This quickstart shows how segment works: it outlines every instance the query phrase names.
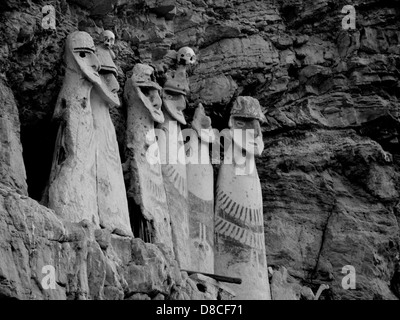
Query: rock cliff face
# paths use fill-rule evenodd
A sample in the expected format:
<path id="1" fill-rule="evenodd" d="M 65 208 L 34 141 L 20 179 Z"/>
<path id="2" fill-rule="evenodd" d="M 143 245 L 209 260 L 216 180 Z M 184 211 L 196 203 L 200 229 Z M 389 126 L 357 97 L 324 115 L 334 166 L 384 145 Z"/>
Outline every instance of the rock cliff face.
<path id="1" fill-rule="evenodd" d="M 22 148 L 20 140 L 20 125 L 18 111 L 12 91 L 7 87 L 4 84 L 2 80 L 0 80 L 0 106 L 1 104 L 0 114 L 0 181 L 18 190 L 23 194 L 27 195 L 27 189 L 25 168 L 22 155 Z"/>
<path id="2" fill-rule="evenodd" d="M 217 297 L 218 289 L 200 292 L 193 279 L 179 273 L 175 262 L 159 247 L 116 235 L 96 233 L 83 223 L 64 226 L 49 210 L 34 201 L 40 199 L 49 175 L 57 126 L 51 119 L 64 74 L 62 65 L 63 47 L 66 36 L 77 29 L 89 32 L 96 40 L 103 29 L 113 30 L 117 37 L 115 51 L 121 89 L 135 63 L 161 62 L 169 50 L 189 46 L 196 50 L 198 62 L 190 72 L 191 94 L 189 98 L 188 120 L 198 102 L 202 102 L 217 129 L 226 128 L 232 103 L 238 95 L 248 95 L 259 99 L 268 121 L 263 127 L 265 150 L 257 165 L 263 191 L 265 238 L 268 264 L 277 274 L 271 278 L 272 298 L 309 299 L 322 283 L 331 287 L 322 292 L 321 299 L 400 299 L 400 210 L 399 201 L 400 179 L 399 128 L 400 64 L 400 1 L 355 0 L 350 3 L 343 1 L 268 0 L 264 1 L 229 0 L 132 0 L 63 0 L 54 2 L 56 10 L 56 30 L 42 29 L 42 1 L 4 0 L 0 5 L 0 123 L 0 252 L 0 297 L 33 298 L 96 298 L 135 299 Z M 125 160 L 126 105 L 111 110 L 120 145 L 121 159 Z M 41 272 L 36 266 L 55 263 L 58 277 L 57 290 L 43 291 L 40 286 Z M 356 30 L 343 30 L 341 10 L 347 3 L 356 7 Z M 354 266 L 356 289 L 343 289 L 343 266 Z M 22 160 L 20 162 L 19 126 L 14 105 L 18 106 L 29 199 L 26 195 Z M 279 276 L 283 266 L 287 272 Z"/>
<path id="3" fill-rule="evenodd" d="M 55 299 L 84 300 L 88 299 L 127 300 L 183 300 L 194 299 L 205 300 L 228 299 L 232 297 L 231 291 L 212 279 L 196 274 L 189 277 L 186 272 L 180 272 L 176 261 L 171 258 L 171 252 L 162 245 L 146 244 L 141 239 L 120 236 L 101 229 L 93 229 L 88 221 L 66 224 L 61 222 L 52 211 L 40 205 L 34 200 L 15 192 L 15 190 L 0 183 L 0 298 L 35 299 Z M 46 275 L 50 274 L 48 265 L 54 268 L 56 284 L 54 288 L 46 286 Z"/>

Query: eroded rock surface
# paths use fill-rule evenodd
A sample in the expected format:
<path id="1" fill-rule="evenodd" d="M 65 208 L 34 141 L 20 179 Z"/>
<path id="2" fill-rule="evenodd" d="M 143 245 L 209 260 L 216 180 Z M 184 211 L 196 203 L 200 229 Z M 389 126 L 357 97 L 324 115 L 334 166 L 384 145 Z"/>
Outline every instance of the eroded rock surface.
<path id="1" fill-rule="evenodd" d="M 22 155 L 22 146 L 20 140 L 20 124 L 18 111 L 12 91 L 0 80 L 0 181 L 19 190 L 23 194 L 27 195 L 27 189 L 25 167 Z"/>
<path id="2" fill-rule="evenodd" d="M 400 44 L 398 1 L 357 0 L 352 2 L 357 11 L 356 30 L 343 30 L 341 24 L 343 3 L 324 0 L 315 2 L 298 0 L 260 1 L 234 0 L 199 1 L 167 1 L 164 7 L 160 1 L 95 1 L 73 0 L 56 2 L 57 32 L 40 29 L 41 6 L 35 2 L 7 0 L 0 3 L 0 68 L 17 101 L 21 122 L 21 134 L 31 198 L 39 199 L 48 177 L 55 137 L 51 130 L 50 120 L 64 74 L 62 65 L 63 44 L 67 35 L 78 29 L 89 32 L 96 39 L 104 29 L 112 29 L 116 35 L 115 51 L 119 82 L 122 88 L 133 65 L 140 60 L 145 63 L 161 61 L 168 52 L 184 46 L 192 46 L 198 57 L 198 64 L 189 71 L 191 88 L 187 115 L 201 101 L 216 128 L 227 128 L 228 116 L 233 100 L 239 95 L 249 95 L 259 99 L 267 119 L 264 131 L 265 150 L 257 165 L 263 191 L 265 238 L 268 264 L 276 271 L 283 266 L 298 284 L 316 292 L 320 284 L 327 284 L 331 288 L 322 292 L 321 299 L 395 299 L 400 297 L 399 227 L 400 213 L 398 202 L 399 179 L 398 120 Z M 126 126 L 125 105 L 110 110 L 116 127 L 120 150 L 124 150 Z M 356 290 L 343 290 L 341 283 L 345 275 L 340 272 L 345 265 L 352 265 L 356 272 Z M 0 243 L 21 242 L 19 238 L 3 232 L 1 236 L 8 237 Z M 29 279 L 30 268 L 18 269 L 23 279 Z M 20 290 L 29 290 L 28 280 L 18 280 Z M 143 293 L 132 290 L 132 298 L 147 298 Z M 117 298 L 121 296 L 117 286 L 108 285 Z M 20 261 L 15 253 L 8 256 L 9 262 Z M 18 217 L 18 209 L 9 206 L 13 216 Z M 16 207 L 25 199 L 11 201 Z M 188 297 L 186 293 L 175 293 L 180 297 Z M 166 298 L 161 293 L 151 298 Z M 15 277 L 7 273 L 11 283 Z M 4 285 L 0 293 L 7 292 Z"/>
<path id="3" fill-rule="evenodd" d="M 185 272 L 181 274 L 176 261 L 172 259 L 170 250 L 163 246 L 145 243 L 141 240 L 109 233 L 106 229 L 97 229 L 90 222 L 85 220 L 80 223 L 63 223 L 52 210 L 48 209 L 29 198 L 4 185 L 0 184 L 0 270 L 0 298 L 37 299 L 69 299 L 73 300 L 100 299 L 114 300 L 127 299 L 133 300 L 170 299 L 204 299 L 215 300 L 226 292 L 224 287 L 211 278 L 194 275 L 189 278 Z M 44 289 L 43 280 L 48 273 L 46 266 L 54 267 L 56 284 L 55 289 Z M 201 283 L 201 287 L 196 284 Z"/>

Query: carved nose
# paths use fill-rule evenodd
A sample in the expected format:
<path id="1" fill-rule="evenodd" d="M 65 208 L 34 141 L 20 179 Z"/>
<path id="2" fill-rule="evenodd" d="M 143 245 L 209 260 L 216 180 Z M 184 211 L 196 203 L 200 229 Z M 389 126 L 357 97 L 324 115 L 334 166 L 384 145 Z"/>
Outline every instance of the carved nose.
<path id="1" fill-rule="evenodd" d="M 99 60 L 96 55 L 93 55 L 91 61 L 93 64 L 91 66 L 97 73 L 100 70 L 101 64 Z"/>
<path id="2" fill-rule="evenodd" d="M 161 99 L 158 94 L 159 93 L 150 92 L 149 99 L 152 104 L 153 108 L 157 109 L 161 109 L 162 100 Z"/>
<path id="3" fill-rule="evenodd" d="M 120 86 L 118 81 L 114 75 L 112 75 L 111 79 L 111 83 L 110 87 L 113 88 L 112 91 L 113 93 L 117 93 L 120 89 Z"/>
<path id="4" fill-rule="evenodd" d="M 256 138 L 262 134 L 261 128 L 259 123 L 256 119 L 255 122 L 255 138 Z"/>

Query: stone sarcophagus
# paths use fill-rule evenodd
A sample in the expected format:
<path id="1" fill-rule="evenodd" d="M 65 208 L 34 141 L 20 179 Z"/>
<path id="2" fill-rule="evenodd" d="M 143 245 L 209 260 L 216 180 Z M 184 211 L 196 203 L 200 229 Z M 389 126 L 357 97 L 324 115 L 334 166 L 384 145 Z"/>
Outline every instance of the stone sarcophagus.
<path id="1" fill-rule="evenodd" d="M 140 212 L 131 210 L 134 221 L 135 234 L 145 241 L 155 243 L 162 243 L 173 251 L 171 228 L 167 202 L 161 169 L 160 155 L 154 127 L 154 123 L 163 123 L 165 119 L 161 109 L 162 101 L 160 95 L 161 88 L 154 80 L 154 69 L 148 65 L 138 64 L 133 69 L 132 77 L 125 84 L 124 96 L 127 103 L 127 166 L 129 181 L 127 185 L 128 200 L 140 207 Z"/>
<path id="2" fill-rule="evenodd" d="M 69 221 L 76 222 L 86 219 L 98 225 L 99 223 L 96 184 L 95 147 L 94 127 L 90 94 L 95 83 L 100 85 L 101 80 L 99 75 L 100 63 L 95 53 L 95 48 L 93 40 L 86 32 L 74 32 L 67 37 L 64 57 L 66 69 L 63 85 L 59 94 L 53 117 L 59 123 L 59 127 L 51 172 L 47 190 L 43 202 L 56 212 L 61 218 Z"/>
<path id="3" fill-rule="evenodd" d="M 64 220 L 78 222 L 85 219 L 96 225 L 124 235 L 132 235 L 121 162 L 115 131 L 109 112 L 109 105 L 119 105 L 119 99 L 117 94 L 119 87 L 116 77 L 116 67 L 112 59 L 112 53 L 107 46 L 101 45 L 96 49 L 89 33 L 76 31 L 67 37 L 65 54 L 66 72 L 64 82 L 58 98 L 53 117 L 60 123 L 50 177 L 43 201 Z"/>
<path id="4" fill-rule="evenodd" d="M 191 262 L 189 244 L 189 214 L 186 163 L 183 139 L 180 124 L 186 125 L 186 121 L 183 112 L 186 107 L 186 95 L 188 88 L 185 66 L 181 65 L 167 75 L 167 79 L 162 91 L 163 111 L 165 118 L 165 122 L 158 125 L 159 133 L 158 139 L 162 165 L 162 171 L 168 206 L 171 222 L 172 236 L 175 255 L 181 269 L 187 269 L 191 267 Z"/>
<path id="5" fill-rule="evenodd" d="M 96 52 L 100 62 L 100 68 L 99 72 L 101 81 L 99 85 L 95 84 L 95 88 L 91 93 L 91 101 L 93 114 L 96 144 L 96 167 L 97 195 L 99 211 L 100 225 L 105 228 L 112 230 L 116 229 L 132 236 L 123 172 L 115 129 L 110 116 L 109 107 L 120 105 L 118 94 L 120 88 L 117 78 L 117 68 L 113 60 L 115 55 L 111 49 L 114 37 L 111 31 L 106 30 L 103 34 L 103 43 L 97 47 Z"/>
<path id="6" fill-rule="evenodd" d="M 224 160 L 220 168 L 217 182 L 215 214 L 215 273 L 231 277 L 237 277 L 242 279 L 242 285 L 230 285 L 237 295 L 236 299 L 270 300 L 270 294 L 264 237 L 262 196 L 260 183 L 255 164 L 255 156 L 261 154 L 264 146 L 259 121 L 265 120 L 258 101 L 250 97 L 238 97 L 232 109 L 229 123 L 231 138 L 230 146 L 225 146 L 224 155 Z"/>
<path id="7" fill-rule="evenodd" d="M 200 104 L 196 110 L 190 131 L 190 140 L 185 144 L 187 167 L 188 191 L 189 213 L 189 229 L 190 241 L 191 263 L 191 270 L 207 273 L 214 273 L 214 180 L 213 168 L 210 159 L 209 149 L 210 143 L 214 142 L 215 136 L 211 126 L 211 119 L 205 113 L 203 106 Z"/>

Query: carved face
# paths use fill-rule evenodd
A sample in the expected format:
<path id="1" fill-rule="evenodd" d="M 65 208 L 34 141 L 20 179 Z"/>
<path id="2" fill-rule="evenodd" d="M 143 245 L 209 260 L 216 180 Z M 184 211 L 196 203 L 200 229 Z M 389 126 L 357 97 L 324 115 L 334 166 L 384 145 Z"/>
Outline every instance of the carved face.
<path id="1" fill-rule="evenodd" d="M 182 47 L 184 48 L 179 49 L 177 55 L 177 57 L 178 63 L 186 65 L 191 65 L 195 63 L 196 61 L 196 57 L 195 53 L 191 48 L 187 47 Z"/>
<path id="2" fill-rule="evenodd" d="M 96 53 L 101 65 L 99 72 L 101 79 L 101 84 L 96 86 L 97 91 L 100 95 L 107 103 L 112 105 L 119 106 L 120 104 L 118 93 L 120 87 L 116 77 L 117 77 L 117 68 L 113 61 L 111 51 L 100 46 L 97 49 Z"/>
<path id="3" fill-rule="evenodd" d="M 186 124 L 186 121 L 183 114 L 183 111 L 186 107 L 185 95 L 169 90 L 163 90 L 162 93 L 162 98 L 163 104 L 166 110 L 172 118 L 176 120 L 182 124 Z"/>
<path id="4" fill-rule="evenodd" d="M 140 99 L 141 99 L 145 106 L 149 111 L 153 120 L 159 123 L 163 123 L 165 119 L 164 120 L 164 115 L 161 110 L 162 101 L 160 96 L 159 94 L 159 90 L 156 89 L 151 87 L 138 87 L 138 94 Z"/>
<path id="5" fill-rule="evenodd" d="M 206 115 L 204 109 L 204 107 L 200 104 L 198 108 L 196 109 L 192 123 L 193 130 L 194 129 L 195 129 L 199 137 L 202 141 L 206 143 L 210 143 L 214 141 L 215 139 L 215 135 L 213 130 L 211 126 L 211 118 Z"/>
<path id="6" fill-rule="evenodd" d="M 231 117 L 230 122 L 230 126 L 233 131 L 233 141 L 237 146 L 251 155 L 261 155 L 264 148 L 262 133 L 259 121 L 255 119 L 239 117 Z"/>
<path id="7" fill-rule="evenodd" d="M 73 33 L 67 37 L 66 48 L 66 63 L 69 64 L 71 63 L 71 59 L 75 61 L 86 79 L 95 84 L 100 84 L 101 80 L 98 72 L 100 68 L 100 64 L 99 60 L 95 54 L 95 48 L 93 40 L 89 34 L 85 32 L 78 31 Z"/>
<path id="8" fill-rule="evenodd" d="M 115 41 L 115 37 L 114 33 L 109 30 L 104 30 L 102 34 L 102 41 L 105 46 L 110 49 L 114 46 Z"/>
<path id="9" fill-rule="evenodd" d="M 102 97 L 107 103 L 112 105 L 115 106 L 119 106 L 120 102 L 118 94 L 120 87 L 115 74 L 112 72 L 100 70 L 101 84 L 98 88 L 98 91 Z"/>
<path id="10" fill-rule="evenodd" d="M 164 123 L 164 115 L 161 110 L 162 101 L 159 93 L 162 88 L 155 82 L 154 73 L 154 69 L 150 66 L 146 64 L 139 64 L 141 63 L 135 65 L 133 69 L 132 80 L 132 84 L 135 89 L 135 93 L 149 111 L 154 121 L 160 123 Z"/>

